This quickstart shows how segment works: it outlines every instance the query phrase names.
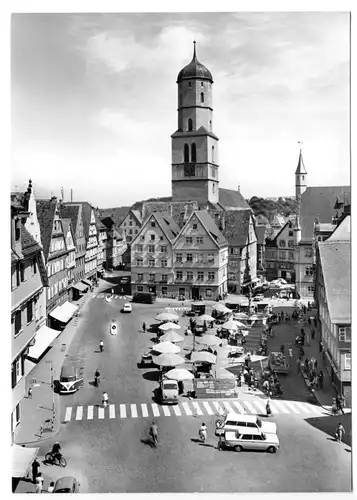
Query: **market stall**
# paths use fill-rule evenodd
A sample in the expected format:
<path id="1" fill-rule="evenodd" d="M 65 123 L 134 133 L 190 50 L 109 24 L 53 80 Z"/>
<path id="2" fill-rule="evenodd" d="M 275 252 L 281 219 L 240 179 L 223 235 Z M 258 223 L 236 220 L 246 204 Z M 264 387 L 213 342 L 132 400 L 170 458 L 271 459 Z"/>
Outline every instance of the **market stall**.
<path id="1" fill-rule="evenodd" d="M 271 370 L 276 372 L 277 373 L 286 374 L 289 372 L 290 366 L 288 358 L 281 352 L 271 352 L 269 356 L 269 366 Z"/>

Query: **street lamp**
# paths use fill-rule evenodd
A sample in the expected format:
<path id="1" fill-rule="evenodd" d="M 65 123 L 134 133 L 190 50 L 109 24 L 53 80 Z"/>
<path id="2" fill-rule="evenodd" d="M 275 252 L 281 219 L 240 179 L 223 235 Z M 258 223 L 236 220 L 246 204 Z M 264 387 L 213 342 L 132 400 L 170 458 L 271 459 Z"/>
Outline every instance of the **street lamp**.
<path id="1" fill-rule="evenodd" d="M 52 392 L 52 427 L 55 419 L 55 411 L 54 392 L 54 388 L 53 369 L 53 365 L 52 360 L 48 360 L 44 362 L 51 365 L 50 366 L 50 384 Z"/>

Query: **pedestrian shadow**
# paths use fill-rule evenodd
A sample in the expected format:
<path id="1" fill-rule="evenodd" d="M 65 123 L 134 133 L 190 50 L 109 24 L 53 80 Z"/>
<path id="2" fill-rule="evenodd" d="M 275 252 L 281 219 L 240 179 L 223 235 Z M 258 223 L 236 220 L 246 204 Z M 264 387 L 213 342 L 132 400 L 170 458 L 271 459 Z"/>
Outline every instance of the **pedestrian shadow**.
<path id="1" fill-rule="evenodd" d="M 148 438 L 147 438 L 139 440 L 142 441 L 140 442 L 146 445 L 150 446 L 150 448 L 156 448 L 156 444 L 150 439 Z"/>
<path id="2" fill-rule="evenodd" d="M 199 443 L 200 446 L 205 447 L 217 448 L 217 446 L 211 444 L 205 443 Z"/>
<path id="3" fill-rule="evenodd" d="M 160 372 L 157 370 L 151 370 L 153 371 L 149 371 L 142 374 L 143 378 L 146 380 L 158 382 L 160 377 Z"/>
<path id="4" fill-rule="evenodd" d="M 98 386 L 95 381 L 89 381 L 88 384 L 94 387 L 97 387 Z"/>
<path id="5" fill-rule="evenodd" d="M 102 351 L 101 351 L 97 349 L 98 350 L 92 351 L 95 353 L 102 353 Z"/>

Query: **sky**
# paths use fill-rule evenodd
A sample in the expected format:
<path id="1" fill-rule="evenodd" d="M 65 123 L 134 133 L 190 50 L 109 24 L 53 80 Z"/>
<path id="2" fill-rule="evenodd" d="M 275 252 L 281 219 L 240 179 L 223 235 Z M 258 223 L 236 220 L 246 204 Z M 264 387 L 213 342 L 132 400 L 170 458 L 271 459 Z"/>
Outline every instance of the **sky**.
<path id="1" fill-rule="evenodd" d="M 295 173 L 301 140 L 309 185 L 346 185 L 350 183 L 350 136 L 349 67 L 350 49 L 349 16 L 347 12 L 190 13 L 86 14 L 12 14 L 11 23 L 11 188 L 23 191 L 31 177 L 37 197 L 60 196 L 63 187 L 65 201 L 69 201 L 72 188 L 74 201 L 87 201 L 101 208 L 127 205 L 150 197 L 171 195 L 171 134 L 177 130 L 177 76 L 180 70 L 191 61 L 195 38 L 198 58 L 213 74 L 213 131 L 219 138 L 218 151 L 220 188 L 240 189 L 245 198 L 256 197 L 294 196 Z"/>

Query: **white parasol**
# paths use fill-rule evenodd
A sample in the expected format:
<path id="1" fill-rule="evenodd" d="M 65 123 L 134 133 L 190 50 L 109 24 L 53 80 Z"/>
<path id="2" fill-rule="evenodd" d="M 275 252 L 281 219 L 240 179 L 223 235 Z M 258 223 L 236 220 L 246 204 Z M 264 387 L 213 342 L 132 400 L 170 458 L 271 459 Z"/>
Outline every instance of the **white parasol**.
<path id="1" fill-rule="evenodd" d="M 171 353 L 163 353 L 165 354 L 161 354 L 158 356 L 153 356 L 153 363 L 160 366 L 177 366 L 185 363 L 185 359 L 181 356 L 177 354 Z"/>
<path id="2" fill-rule="evenodd" d="M 173 380 L 181 381 L 182 380 L 190 380 L 194 379 L 194 375 L 191 372 L 184 368 L 174 368 L 166 373 L 163 377 Z"/>
<path id="3" fill-rule="evenodd" d="M 172 343 L 168 341 L 163 341 L 165 342 L 161 342 L 153 347 L 152 350 L 155 351 L 162 353 L 176 353 L 180 352 L 180 347 L 179 347 Z"/>
<path id="4" fill-rule="evenodd" d="M 158 321 L 172 321 L 177 320 L 179 316 L 175 313 L 171 312 L 163 312 L 159 314 L 154 318 Z"/>
<path id="5" fill-rule="evenodd" d="M 174 330 L 182 328 L 178 325 L 178 324 L 170 322 L 168 322 L 159 326 L 159 329 L 163 331 Z"/>
<path id="6" fill-rule="evenodd" d="M 180 342 L 184 341 L 184 337 L 183 337 L 177 333 L 176 332 L 175 330 L 170 330 L 166 332 L 161 338 L 162 341 L 168 341 L 174 343 Z"/>

